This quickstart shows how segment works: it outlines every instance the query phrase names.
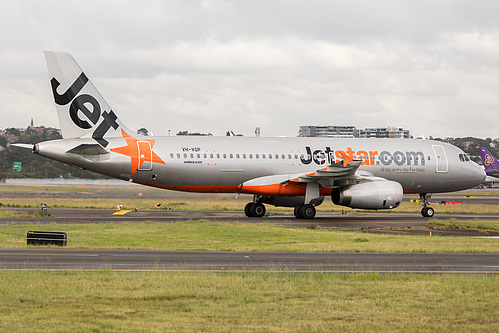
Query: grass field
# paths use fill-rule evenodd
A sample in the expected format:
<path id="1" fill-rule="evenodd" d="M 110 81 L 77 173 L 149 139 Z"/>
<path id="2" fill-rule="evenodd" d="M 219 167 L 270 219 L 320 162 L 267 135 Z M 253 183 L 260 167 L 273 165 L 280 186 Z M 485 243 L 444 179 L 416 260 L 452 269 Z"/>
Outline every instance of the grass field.
<path id="1" fill-rule="evenodd" d="M 177 250 L 255 251 L 294 251 L 317 252 L 396 252 L 419 253 L 499 253 L 499 243 L 498 239 L 463 237 L 455 237 L 373 234 L 359 232 L 339 232 L 334 229 L 317 229 L 293 227 L 266 224 L 198 221 L 194 222 L 158 223 L 82 224 L 17 225 L 13 224 L 0 226 L 0 248 L 26 248 L 26 230 L 61 231 L 68 232 L 68 248 L 109 249 Z"/>
<path id="2" fill-rule="evenodd" d="M 201 332 L 424 332 L 499 332 L 499 277 L 467 276 L 381 275 L 365 274 L 341 275 L 334 274 L 242 273 L 209 274 L 205 273 L 145 273 L 81 272 L 1 271 L 0 276 L 0 331 L 9 332 Z"/>
<path id="3" fill-rule="evenodd" d="M 450 220 L 441 220 L 436 218 L 431 220 L 428 224 L 430 226 L 444 227 L 452 229 L 462 229 L 471 228 L 475 229 L 488 230 L 499 231 L 499 221 L 483 221 L 478 219 L 466 220 L 448 219 Z"/>
<path id="4" fill-rule="evenodd" d="M 157 272 L 132 273 L 70 271 L 55 272 L 1 270 L 0 275 L 0 331 L 5 332 L 234 332 L 457 332 L 499 332 L 499 276 L 363 274 L 277 273 L 263 272 L 217 273 Z M 76 224 L 16 225 L 13 218 L 11 224 L 0 226 L 0 247 L 26 247 L 26 231 L 41 228 L 46 231 L 64 231 L 68 233 L 68 248 L 259 251 L 301 251 L 451 253 L 499 253 L 498 239 L 477 238 L 370 234 L 359 232 L 338 232 L 334 229 L 304 228 L 259 224 L 202 221 L 170 223 Z M 84 199 L 42 198 L 51 207 L 87 207 L 114 208 L 118 203 L 130 208 L 154 208 L 157 200 L 140 198 L 137 191 L 156 191 L 138 186 L 128 199 Z M 247 201 L 219 195 L 214 199 L 162 199 L 162 207 L 181 209 L 205 209 L 242 210 Z M 499 222 L 441 220 L 433 219 L 429 227 L 470 228 L 499 231 Z M 0 199 L 3 207 L 0 214 L 12 214 L 5 210 L 5 206 L 24 206 L 39 207 L 40 198 Z M 67 193 L 84 191 L 92 193 L 96 188 L 60 187 L 60 191 Z M 396 212 L 408 211 L 419 212 L 420 205 L 405 203 Z M 336 207 L 326 201 L 319 209 L 352 212 L 347 208 Z M 450 212 L 443 209 L 462 209 L 456 206 L 436 206 L 436 212 Z M 489 207 L 467 207 L 472 210 L 495 211 Z M 7 188 L 2 185 L 0 190 L 19 191 L 17 187 Z M 110 187 L 103 187 L 100 191 L 116 191 Z M 40 188 L 28 187 L 31 191 L 38 192 Z"/>

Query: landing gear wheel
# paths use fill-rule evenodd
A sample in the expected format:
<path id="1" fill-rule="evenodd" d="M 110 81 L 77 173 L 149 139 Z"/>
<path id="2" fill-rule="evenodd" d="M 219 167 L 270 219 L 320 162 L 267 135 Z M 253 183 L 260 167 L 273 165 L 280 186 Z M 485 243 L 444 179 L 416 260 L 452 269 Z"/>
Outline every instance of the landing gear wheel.
<path id="1" fill-rule="evenodd" d="M 262 217 L 265 215 L 266 211 L 266 210 L 265 206 L 261 203 L 253 203 L 249 209 L 251 217 Z"/>
<path id="2" fill-rule="evenodd" d="M 303 205 L 299 205 L 294 208 L 294 214 L 297 219 L 301 219 L 303 218 L 300 213 L 300 209 L 304 206 Z"/>
<path id="3" fill-rule="evenodd" d="M 316 214 L 316 210 L 314 206 L 309 204 L 305 205 L 300 205 L 295 207 L 294 212 L 295 217 L 299 219 L 310 219 L 314 218 Z"/>
<path id="4" fill-rule="evenodd" d="M 316 214 L 316 210 L 314 206 L 310 204 L 306 204 L 308 205 L 304 205 L 300 208 L 299 212 L 303 219 L 312 219 L 314 218 Z"/>
<path id="5" fill-rule="evenodd" d="M 251 211 L 251 206 L 255 203 L 251 202 L 247 204 L 244 209 L 244 212 L 247 217 L 252 217 L 251 214 L 250 209 Z"/>
<path id="6" fill-rule="evenodd" d="M 429 206 L 430 204 L 430 202 L 431 194 L 423 193 L 420 194 L 420 199 L 423 205 L 423 207 L 421 211 L 421 215 L 424 217 L 433 217 L 435 213 L 433 208 Z"/>
<path id="7" fill-rule="evenodd" d="M 421 211 L 422 216 L 425 217 L 433 217 L 434 215 L 434 209 L 431 207 L 424 207 Z"/>

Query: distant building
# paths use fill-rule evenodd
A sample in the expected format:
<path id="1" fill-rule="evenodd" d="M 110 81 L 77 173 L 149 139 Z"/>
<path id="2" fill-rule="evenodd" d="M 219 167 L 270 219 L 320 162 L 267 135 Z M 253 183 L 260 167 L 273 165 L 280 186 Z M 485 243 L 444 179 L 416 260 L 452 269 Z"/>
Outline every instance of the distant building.
<path id="1" fill-rule="evenodd" d="M 56 128 L 40 126 L 41 127 L 36 127 L 35 128 L 33 119 L 31 119 L 30 125 L 26 128 L 9 128 L 1 130 L 0 131 L 0 136 L 2 136 L 6 138 L 9 143 L 11 143 L 16 142 L 19 138 L 21 136 L 28 131 L 34 131 L 38 133 L 44 133 L 48 136 L 47 137 L 51 135 L 55 132 L 57 132 L 61 135 L 61 130 Z M 16 134 L 8 133 L 10 129 L 15 129 Z"/>
<path id="2" fill-rule="evenodd" d="M 384 128 L 368 128 L 358 131 L 359 133 L 358 137 L 363 138 L 410 138 L 410 131 L 402 128 L 390 127 Z"/>
<path id="3" fill-rule="evenodd" d="M 300 126 L 299 135 L 301 137 L 325 137 L 346 138 L 353 138 L 357 135 L 355 126 Z"/>
<path id="4" fill-rule="evenodd" d="M 411 138 L 410 131 L 402 128 L 391 127 L 358 129 L 354 126 L 300 126 L 299 133 L 299 137 L 324 137 L 347 138 Z"/>

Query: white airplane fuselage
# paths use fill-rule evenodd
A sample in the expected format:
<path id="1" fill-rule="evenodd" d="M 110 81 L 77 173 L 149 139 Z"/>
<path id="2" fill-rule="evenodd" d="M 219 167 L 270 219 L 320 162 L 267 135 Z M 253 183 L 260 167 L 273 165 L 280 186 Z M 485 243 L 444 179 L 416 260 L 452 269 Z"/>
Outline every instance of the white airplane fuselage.
<path id="1" fill-rule="evenodd" d="M 363 161 L 358 170 L 380 177 L 400 183 L 404 192 L 431 193 L 456 191 L 473 187 L 481 183 L 484 178 L 483 169 L 474 162 L 460 160 L 459 155 L 464 153 L 457 147 L 437 141 L 402 139 L 342 139 L 320 138 L 268 138 L 171 136 L 165 137 L 151 137 L 135 135 L 142 142 L 155 141 L 151 150 L 165 163 L 155 162 L 145 154 L 139 164 L 131 166 L 132 157 L 111 151 L 128 143 L 122 138 L 109 138 L 110 153 L 95 155 L 65 153 L 72 148 L 83 143 L 81 139 L 70 139 L 44 142 L 37 145 L 37 153 L 44 156 L 123 180 L 132 180 L 137 183 L 174 190 L 198 192 L 244 192 L 244 188 L 238 189 L 239 185 L 249 180 L 270 175 L 293 174 L 312 172 L 333 162 L 342 160 L 344 155 Z M 87 139 L 89 145 L 96 143 Z"/>

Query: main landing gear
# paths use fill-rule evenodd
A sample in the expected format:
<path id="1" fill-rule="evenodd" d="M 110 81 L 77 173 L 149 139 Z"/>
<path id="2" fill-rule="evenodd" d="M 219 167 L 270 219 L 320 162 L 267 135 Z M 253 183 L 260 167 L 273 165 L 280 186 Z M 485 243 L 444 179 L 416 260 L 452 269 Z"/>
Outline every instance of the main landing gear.
<path id="1" fill-rule="evenodd" d="M 256 202 L 249 202 L 245 207 L 244 211 L 246 216 L 249 217 L 262 217 L 264 216 L 266 212 L 266 208 L 265 207 L 262 203 Z"/>
<path id="2" fill-rule="evenodd" d="M 299 219 L 312 219 L 314 218 L 316 214 L 316 210 L 314 206 L 310 204 L 303 204 L 295 207 L 294 212 L 295 217 Z"/>
<path id="3" fill-rule="evenodd" d="M 316 211 L 315 207 L 311 204 L 301 204 L 296 206 L 294 210 L 294 214 L 296 218 L 301 219 L 312 219 L 316 216 Z M 245 207 L 244 212 L 247 217 L 263 217 L 266 212 L 266 208 L 262 203 L 258 202 L 249 202 Z"/>
<path id="4" fill-rule="evenodd" d="M 422 210 L 421 211 L 421 215 L 424 217 L 433 217 L 434 215 L 434 209 L 428 205 L 430 205 L 429 199 L 431 198 L 431 194 L 421 193 L 420 196 L 420 201 L 422 202 L 423 206 Z"/>

